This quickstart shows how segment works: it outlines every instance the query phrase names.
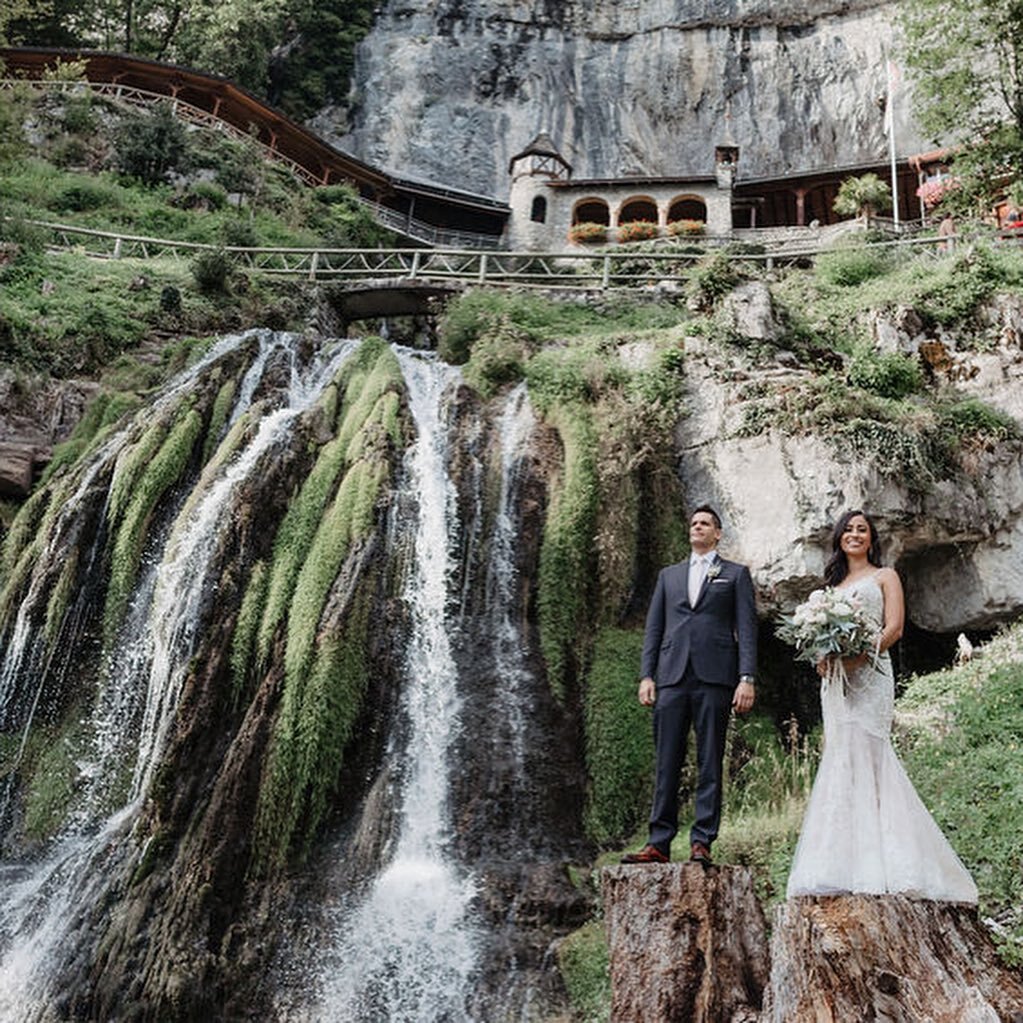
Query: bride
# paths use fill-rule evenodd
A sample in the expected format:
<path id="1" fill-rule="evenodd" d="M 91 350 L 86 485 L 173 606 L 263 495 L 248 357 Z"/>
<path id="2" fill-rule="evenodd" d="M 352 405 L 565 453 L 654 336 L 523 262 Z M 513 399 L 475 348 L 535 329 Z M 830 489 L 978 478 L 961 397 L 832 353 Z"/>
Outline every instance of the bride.
<path id="1" fill-rule="evenodd" d="M 824 571 L 827 585 L 856 594 L 879 630 L 878 651 L 843 660 L 847 685 L 827 681 L 828 663 L 819 663 L 825 747 L 805 815 L 787 887 L 787 896 L 851 893 L 900 893 L 918 898 L 975 903 L 978 888 L 917 795 L 892 746 L 890 736 L 894 705 L 894 680 L 888 648 L 902 636 L 905 606 L 899 577 L 891 567 L 881 567 L 878 533 L 870 519 L 859 510 L 844 513 L 835 526 L 832 541 L 833 554 Z"/>

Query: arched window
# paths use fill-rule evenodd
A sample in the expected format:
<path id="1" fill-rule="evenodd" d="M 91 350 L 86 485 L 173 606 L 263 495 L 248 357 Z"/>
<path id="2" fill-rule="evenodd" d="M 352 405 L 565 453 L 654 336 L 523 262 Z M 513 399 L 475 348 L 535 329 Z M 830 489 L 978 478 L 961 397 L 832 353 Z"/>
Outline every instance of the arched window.
<path id="1" fill-rule="evenodd" d="M 618 220 L 619 224 L 641 221 L 649 222 L 654 224 L 658 224 L 658 211 L 656 203 L 647 197 L 634 197 L 625 201 L 622 205 Z"/>
<path id="2" fill-rule="evenodd" d="M 538 223 L 545 223 L 547 212 L 547 201 L 545 197 L 537 195 L 533 198 L 530 217 L 531 221 Z"/>
<path id="3" fill-rule="evenodd" d="M 684 220 L 706 222 L 706 206 L 702 199 L 690 196 L 677 198 L 673 200 L 669 208 L 668 219 L 669 223 Z"/>
<path id="4" fill-rule="evenodd" d="M 606 226 L 610 225 L 610 212 L 607 202 L 601 199 L 587 199 L 579 202 L 574 208 L 572 218 L 572 224 L 587 223 L 593 223 L 602 224 Z"/>

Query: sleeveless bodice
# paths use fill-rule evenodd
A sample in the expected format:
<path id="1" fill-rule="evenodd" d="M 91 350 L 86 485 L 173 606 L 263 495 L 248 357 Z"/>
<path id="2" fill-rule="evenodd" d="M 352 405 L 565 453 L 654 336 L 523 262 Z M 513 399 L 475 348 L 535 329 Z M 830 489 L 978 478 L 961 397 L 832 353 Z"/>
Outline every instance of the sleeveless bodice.
<path id="1" fill-rule="evenodd" d="M 865 664 L 851 671 L 845 684 L 828 683 L 822 686 L 821 700 L 825 737 L 836 727 L 853 724 L 878 737 L 889 737 L 894 709 L 894 680 L 891 662 L 887 650 L 877 655 L 871 651 Z M 879 636 L 883 626 L 884 614 L 884 596 L 874 574 L 857 580 L 840 591 L 858 597 Z"/>

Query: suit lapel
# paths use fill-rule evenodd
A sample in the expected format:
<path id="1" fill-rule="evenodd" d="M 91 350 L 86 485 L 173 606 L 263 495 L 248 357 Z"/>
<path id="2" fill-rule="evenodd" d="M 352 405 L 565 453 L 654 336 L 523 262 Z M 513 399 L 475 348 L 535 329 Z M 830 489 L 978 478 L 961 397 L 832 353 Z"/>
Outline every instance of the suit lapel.
<path id="1" fill-rule="evenodd" d="M 702 602 L 711 581 L 711 573 L 713 568 L 717 565 L 718 572 L 715 576 L 720 573 L 723 562 L 718 555 L 710 564 L 704 577 L 695 605 L 693 605 L 694 609 Z M 687 572 L 687 596 L 688 594 L 688 570 Z"/>

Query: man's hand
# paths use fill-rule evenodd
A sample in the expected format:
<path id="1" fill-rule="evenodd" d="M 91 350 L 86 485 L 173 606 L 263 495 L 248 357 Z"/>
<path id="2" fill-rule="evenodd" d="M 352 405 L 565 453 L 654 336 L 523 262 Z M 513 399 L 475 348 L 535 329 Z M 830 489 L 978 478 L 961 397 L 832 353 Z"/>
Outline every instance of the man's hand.
<path id="1" fill-rule="evenodd" d="M 648 677 L 640 680 L 638 695 L 639 701 L 642 705 L 651 707 L 655 705 L 656 693 L 655 684 L 652 678 Z"/>
<path id="2" fill-rule="evenodd" d="M 737 713 L 742 714 L 747 712 L 752 708 L 755 698 L 755 688 L 753 684 L 749 682 L 740 682 L 736 688 L 734 693 L 732 706 Z"/>

